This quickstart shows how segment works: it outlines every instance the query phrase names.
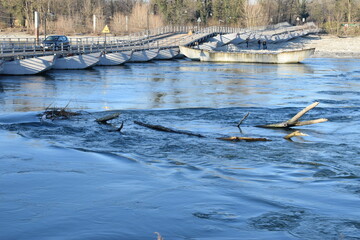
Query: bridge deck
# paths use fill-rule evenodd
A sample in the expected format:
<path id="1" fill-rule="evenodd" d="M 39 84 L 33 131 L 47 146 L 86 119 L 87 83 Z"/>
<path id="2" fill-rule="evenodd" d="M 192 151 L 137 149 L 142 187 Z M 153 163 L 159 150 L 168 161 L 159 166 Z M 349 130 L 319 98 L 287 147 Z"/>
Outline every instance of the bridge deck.
<path id="1" fill-rule="evenodd" d="M 69 51 L 65 50 L 56 50 L 45 51 L 41 49 L 40 45 L 35 44 L 36 40 L 28 40 L 26 44 L 20 44 L 20 41 L 11 41 L 11 39 L 6 39 L 6 43 L 0 40 L 0 59 L 9 60 L 20 58 L 35 57 L 56 54 L 74 54 L 95 52 L 104 51 L 110 52 L 117 51 L 139 50 L 150 49 L 154 49 L 175 48 L 181 45 L 187 45 L 185 46 L 193 45 L 196 43 L 200 43 L 212 36 L 216 35 L 216 32 L 198 32 L 190 34 L 182 32 L 179 33 L 173 32 L 159 34 L 147 37 L 147 36 L 131 40 L 123 40 L 127 38 L 122 37 L 117 39 L 111 38 L 111 41 L 106 41 L 100 42 L 99 40 L 95 41 L 91 41 L 88 39 L 81 41 L 77 40 L 76 43 L 73 42 Z"/>

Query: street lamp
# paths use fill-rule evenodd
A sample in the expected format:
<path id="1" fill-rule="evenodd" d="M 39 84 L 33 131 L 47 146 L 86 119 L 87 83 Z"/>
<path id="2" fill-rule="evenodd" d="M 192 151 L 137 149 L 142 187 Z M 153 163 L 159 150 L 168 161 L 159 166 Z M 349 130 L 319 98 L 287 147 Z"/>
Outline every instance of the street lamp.
<path id="1" fill-rule="evenodd" d="M 149 10 L 150 12 L 149 7 L 148 5 L 147 14 L 147 38 L 149 38 L 149 34 L 150 35 L 149 33 L 150 31 L 149 16 Z"/>
<path id="2" fill-rule="evenodd" d="M 46 40 L 47 32 L 47 25 L 46 27 L 47 20 L 47 16 L 50 15 L 48 16 L 53 17 L 56 15 L 53 13 L 49 12 L 45 12 L 44 15 L 44 37 Z"/>
<path id="3" fill-rule="evenodd" d="M 201 22 L 201 20 L 200 16 L 197 20 L 197 28 L 199 32 L 199 26 Z"/>

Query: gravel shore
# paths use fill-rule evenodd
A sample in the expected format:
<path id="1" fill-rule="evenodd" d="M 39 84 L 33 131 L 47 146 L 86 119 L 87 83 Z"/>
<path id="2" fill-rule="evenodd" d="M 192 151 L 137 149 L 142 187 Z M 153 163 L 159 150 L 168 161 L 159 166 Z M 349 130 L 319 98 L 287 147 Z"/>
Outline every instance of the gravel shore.
<path id="1" fill-rule="evenodd" d="M 322 58 L 360 58 L 360 37 L 348 37 L 344 38 L 330 35 L 319 35 L 313 36 L 306 37 L 302 40 L 305 47 L 316 48 L 315 53 L 313 57 Z"/>
<path id="2" fill-rule="evenodd" d="M 360 37 L 353 37 L 341 38 L 336 36 L 328 35 L 308 35 L 310 36 L 300 37 L 287 42 L 272 44 L 268 44 L 268 50 L 280 50 L 285 49 L 287 50 L 292 49 L 311 48 L 315 48 L 315 52 L 312 58 L 360 58 Z M 255 44 L 252 48 L 257 49 L 257 43 L 255 47 Z"/>

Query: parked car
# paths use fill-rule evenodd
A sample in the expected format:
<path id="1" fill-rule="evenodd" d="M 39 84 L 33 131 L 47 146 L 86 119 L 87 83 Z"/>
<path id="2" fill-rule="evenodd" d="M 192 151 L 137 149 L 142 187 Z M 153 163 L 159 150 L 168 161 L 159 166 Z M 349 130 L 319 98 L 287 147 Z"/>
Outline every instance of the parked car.
<path id="1" fill-rule="evenodd" d="M 67 36 L 61 35 L 51 35 L 53 36 L 49 36 L 42 42 L 41 47 L 42 49 L 47 50 L 56 50 L 54 51 L 61 50 L 70 50 L 71 46 L 70 47 L 70 42 Z"/>

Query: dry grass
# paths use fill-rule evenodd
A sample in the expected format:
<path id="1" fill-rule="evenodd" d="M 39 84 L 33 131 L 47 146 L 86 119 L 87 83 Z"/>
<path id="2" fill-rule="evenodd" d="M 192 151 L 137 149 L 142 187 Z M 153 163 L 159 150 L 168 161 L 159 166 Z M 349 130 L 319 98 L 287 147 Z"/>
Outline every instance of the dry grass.
<path id="1" fill-rule="evenodd" d="M 145 30 L 149 27 L 151 29 L 160 27 L 164 26 L 161 17 L 157 15 L 148 14 L 148 5 L 146 4 L 137 3 L 134 7 L 132 13 L 128 16 L 119 13 L 115 14 L 110 24 L 110 29 L 113 33 L 120 34 L 124 34 L 130 32 L 136 32 Z"/>
<path id="2" fill-rule="evenodd" d="M 81 21 L 80 17 L 79 16 L 75 16 L 71 18 L 71 19 L 64 16 L 59 16 L 56 22 L 53 22 L 53 25 L 49 27 L 59 34 L 65 34 L 74 33 L 78 28 L 75 23 Z"/>
<path id="3" fill-rule="evenodd" d="M 266 25 L 266 23 L 264 23 L 264 19 L 268 19 L 266 11 L 265 12 L 261 5 L 257 4 L 255 5 L 245 4 L 245 10 L 244 8 L 245 16 L 245 27 L 250 27 Z"/>
<path id="4" fill-rule="evenodd" d="M 96 15 L 96 30 L 94 33 L 93 20 L 92 16 L 84 19 L 84 16 L 78 15 L 70 16 L 72 17 L 59 15 L 53 20 L 48 19 L 46 23 L 46 28 L 47 34 L 65 34 L 69 35 L 82 34 L 88 34 L 92 33 L 97 35 L 101 35 L 101 32 L 105 25 L 109 26 L 111 33 L 124 35 L 125 34 L 146 30 L 147 28 L 152 29 L 164 26 L 162 18 L 159 15 L 149 14 L 148 8 L 148 4 L 137 3 L 134 7 L 132 13 L 127 16 L 121 13 L 117 13 L 107 21 L 106 20 L 104 15 L 99 11 Z M 44 34 L 45 30 L 43 20 L 40 27 L 40 34 Z M 33 26 L 29 26 L 28 33 L 33 33 Z"/>

